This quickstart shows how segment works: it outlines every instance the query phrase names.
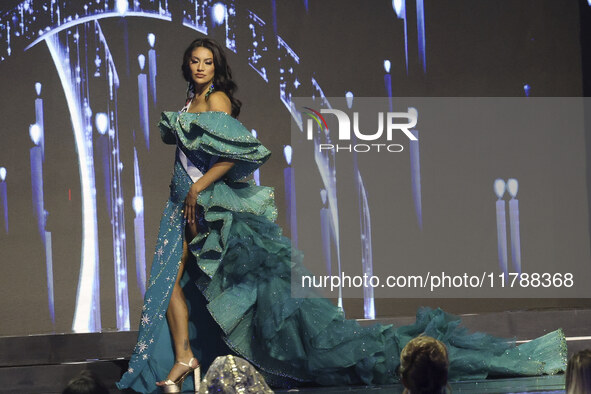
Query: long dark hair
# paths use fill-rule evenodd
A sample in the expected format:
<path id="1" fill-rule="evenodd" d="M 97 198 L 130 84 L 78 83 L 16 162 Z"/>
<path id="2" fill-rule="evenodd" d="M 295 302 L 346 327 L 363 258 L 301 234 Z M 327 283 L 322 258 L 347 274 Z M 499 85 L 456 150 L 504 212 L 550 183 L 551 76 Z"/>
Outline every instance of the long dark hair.
<path id="1" fill-rule="evenodd" d="M 193 41 L 184 52 L 183 61 L 181 68 L 184 79 L 190 84 L 190 90 L 193 89 L 192 76 L 189 65 L 192 53 L 196 48 L 201 47 L 209 49 L 213 54 L 213 58 L 215 71 L 214 76 L 213 83 L 215 91 L 222 91 L 230 98 L 232 109 L 231 115 L 236 118 L 239 114 L 242 103 L 232 95 L 237 89 L 237 85 L 232 79 L 231 69 L 227 62 L 223 49 L 216 41 L 208 38 L 200 38 Z"/>

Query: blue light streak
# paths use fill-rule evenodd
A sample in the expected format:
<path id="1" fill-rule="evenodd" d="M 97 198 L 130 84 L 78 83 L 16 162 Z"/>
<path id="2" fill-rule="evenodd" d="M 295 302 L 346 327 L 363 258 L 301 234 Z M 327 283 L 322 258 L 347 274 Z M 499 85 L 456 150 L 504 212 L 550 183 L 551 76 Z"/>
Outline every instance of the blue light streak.
<path id="1" fill-rule="evenodd" d="M 141 71 L 138 75 L 137 79 L 138 89 L 139 111 L 140 126 L 144 139 L 147 150 L 150 150 L 150 124 L 149 117 L 148 94 L 148 81 L 146 73 L 143 72 L 145 64 L 145 56 L 141 53 L 138 57 L 138 63 Z"/>
<path id="2" fill-rule="evenodd" d="M 283 150 L 283 154 L 287 165 L 283 170 L 284 180 L 284 185 L 286 209 L 286 224 L 289 229 L 290 227 L 291 242 L 293 247 L 297 249 L 298 243 L 297 214 L 294 168 L 292 165 L 292 148 L 290 145 L 286 145 Z"/>
<path id="3" fill-rule="evenodd" d="M 253 178 L 255 182 L 255 184 L 260 186 L 260 169 L 256 169 L 253 174 Z M 252 129 L 251 131 L 251 135 L 256 138 L 258 137 L 258 134 L 255 129 Z"/>
<path id="4" fill-rule="evenodd" d="M 98 244 L 95 177 L 92 150 L 92 136 L 85 132 L 86 128 L 82 113 L 82 103 L 79 96 L 79 88 L 76 83 L 69 62 L 69 56 L 65 51 L 65 47 L 60 45 L 58 34 L 45 37 L 47 46 L 53 60 L 64 91 L 71 118 L 79 162 L 82 205 L 82 252 L 81 265 L 72 330 L 76 332 L 97 332 L 101 330 L 100 313 L 98 263 Z"/>
<path id="5" fill-rule="evenodd" d="M 145 243 L 144 208 L 144 201 L 138 158 L 136 149 L 134 147 L 134 174 L 135 194 L 133 200 L 133 208 L 136 216 L 134 220 L 135 249 L 136 263 L 136 278 L 138 287 L 143 298 L 146 291 L 146 266 Z"/>
<path id="6" fill-rule="evenodd" d="M 156 79 L 157 73 L 156 50 L 154 49 L 155 41 L 155 35 L 151 32 L 147 37 L 150 48 L 148 51 L 148 57 L 149 71 L 148 69 L 149 77 L 149 81 L 150 93 L 152 97 L 152 103 L 156 104 L 157 100 Z"/>
<path id="7" fill-rule="evenodd" d="M 327 204 L 330 214 L 331 225 L 334 233 L 333 235 L 337 257 L 337 262 L 338 276 L 341 276 L 342 270 L 341 266 L 340 245 L 339 214 L 337 200 L 336 171 L 336 158 L 334 150 L 326 150 L 320 151 L 319 144 L 331 144 L 330 130 L 326 129 L 324 133 L 319 132 L 314 135 L 314 158 L 325 189 L 327 193 Z M 313 98 L 317 97 L 320 102 L 317 108 L 332 108 L 316 79 L 312 77 L 312 86 L 314 91 Z M 342 286 L 339 286 L 338 292 L 337 305 L 341 309 L 343 308 L 342 293 Z"/>
<path id="8" fill-rule="evenodd" d="M 512 263 L 514 271 L 521 274 L 522 270 L 521 257 L 520 229 L 519 210 L 519 200 L 516 198 L 518 190 L 518 183 L 517 179 L 512 178 L 507 180 L 507 191 L 510 196 L 509 205 L 510 231 Z"/>
<path id="9" fill-rule="evenodd" d="M 418 45 L 419 59 L 423 72 L 426 73 L 426 44 L 425 21 L 424 0 L 416 0 L 417 16 L 417 23 Z"/>
<path id="10" fill-rule="evenodd" d="M 8 210 L 7 191 L 7 186 L 6 179 L 7 171 L 5 167 L 0 167 L 0 207 L 2 207 L 3 218 L 5 234 L 9 234 Z"/>
<path id="11" fill-rule="evenodd" d="M 361 233 L 362 268 L 363 274 L 370 278 L 373 276 L 372 234 L 371 229 L 371 215 L 370 211 L 367 191 L 364 185 L 361 174 L 358 170 L 356 176 L 357 177 L 359 206 Z M 367 319 L 375 319 L 376 315 L 375 309 L 374 290 L 373 286 L 364 286 L 363 292 L 364 296 L 364 317 Z"/>
<path id="12" fill-rule="evenodd" d="M 423 227 L 422 212 L 422 201 L 421 182 L 420 159 L 419 131 L 414 128 L 411 132 L 417 140 L 413 140 L 409 141 L 411 182 L 412 196 L 415 209 L 415 216 L 416 214 L 418 228 L 422 231 Z"/>

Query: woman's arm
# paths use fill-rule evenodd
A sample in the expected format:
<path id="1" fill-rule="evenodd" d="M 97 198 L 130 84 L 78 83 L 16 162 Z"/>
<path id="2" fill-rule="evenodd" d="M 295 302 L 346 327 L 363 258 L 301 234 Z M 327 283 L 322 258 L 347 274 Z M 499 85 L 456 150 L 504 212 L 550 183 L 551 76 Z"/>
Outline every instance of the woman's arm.
<path id="1" fill-rule="evenodd" d="M 196 212 L 196 205 L 198 194 L 216 181 L 224 176 L 235 164 L 232 160 L 222 159 L 216 162 L 209 170 L 192 185 L 185 200 L 184 219 L 190 218 L 189 223 L 194 223 Z"/>

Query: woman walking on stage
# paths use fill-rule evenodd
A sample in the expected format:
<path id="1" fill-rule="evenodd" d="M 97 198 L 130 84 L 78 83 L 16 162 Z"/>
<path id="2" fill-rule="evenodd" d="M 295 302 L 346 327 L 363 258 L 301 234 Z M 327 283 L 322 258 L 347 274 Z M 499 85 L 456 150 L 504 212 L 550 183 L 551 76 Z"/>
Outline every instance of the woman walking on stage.
<path id="1" fill-rule="evenodd" d="M 384 384 L 396 382 L 400 351 L 409 340 L 422 333 L 439 339 L 448 346 L 450 363 L 449 380 L 509 375 L 535 375 L 563 371 L 566 364 L 566 343 L 560 330 L 517 347 L 511 342 L 479 333 L 469 334 L 459 326 L 459 319 L 440 310 L 420 309 L 414 325 L 397 328 L 381 325 L 362 327 L 354 320 L 346 320 L 340 310 L 323 298 L 291 298 L 291 276 L 303 273 L 300 257 L 275 221 L 277 215 L 272 188 L 241 181 L 269 159 L 270 153 L 237 119 L 241 103 L 233 97 L 235 86 L 222 48 L 213 40 L 202 38 L 192 42 L 183 55 L 182 72 L 189 85 L 188 98 L 182 112 L 163 112 L 159 125 L 163 142 L 177 145 L 170 194 L 163 213 L 140 323 L 138 341 L 126 372 L 118 384 L 119 388 L 131 388 L 139 392 L 178 392 L 182 389 L 193 389 L 194 382 L 199 382 L 199 368 L 206 368 L 217 356 L 232 353 L 247 359 L 258 368 L 270 384 L 287 386 L 305 382 L 327 385 L 360 384 Z"/>

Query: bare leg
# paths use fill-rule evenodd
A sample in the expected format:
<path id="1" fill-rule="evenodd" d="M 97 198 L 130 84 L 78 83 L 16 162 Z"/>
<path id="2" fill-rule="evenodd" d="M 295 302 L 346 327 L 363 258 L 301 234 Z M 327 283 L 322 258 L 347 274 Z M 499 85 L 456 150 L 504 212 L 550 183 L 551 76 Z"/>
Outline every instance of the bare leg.
<path id="1" fill-rule="evenodd" d="M 190 259 L 191 255 L 187 245 L 197 234 L 197 223 L 186 223 L 185 239 L 183 242 L 183 252 L 179 269 L 166 315 L 170 330 L 172 335 L 176 361 L 187 363 L 194 356 L 190 347 L 188 331 L 188 310 L 184 294 L 179 282 L 183 274 L 185 265 Z M 183 373 L 187 371 L 187 367 L 179 364 L 175 363 L 167 378 L 175 382 Z M 197 363 L 193 361 L 192 367 L 196 367 Z M 157 385 L 162 386 L 164 382 L 158 382 Z"/>

